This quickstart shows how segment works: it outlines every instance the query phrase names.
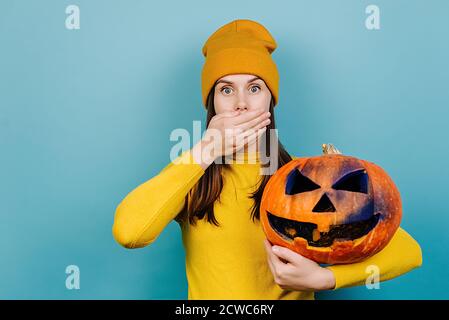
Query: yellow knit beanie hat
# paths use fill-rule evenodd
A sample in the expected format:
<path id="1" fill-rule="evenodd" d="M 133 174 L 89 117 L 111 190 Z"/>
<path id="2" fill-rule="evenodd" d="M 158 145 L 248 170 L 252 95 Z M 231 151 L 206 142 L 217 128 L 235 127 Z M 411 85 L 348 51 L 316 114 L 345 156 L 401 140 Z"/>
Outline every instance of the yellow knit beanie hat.
<path id="1" fill-rule="evenodd" d="M 270 90 L 274 99 L 275 106 L 278 102 L 279 80 L 279 76 L 277 68 L 270 54 L 278 47 L 275 40 L 264 26 L 254 21 L 241 19 L 235 20 L 221 27 L 210 36 L 202 48 L 202 53 L 206 58 L 202 72 L 202 98 L 204 106 L 207 107 L 207 97 L 215 82 L 222 77 L 229 74 L 252 74 L 258 76 L 263 79 Z"/>

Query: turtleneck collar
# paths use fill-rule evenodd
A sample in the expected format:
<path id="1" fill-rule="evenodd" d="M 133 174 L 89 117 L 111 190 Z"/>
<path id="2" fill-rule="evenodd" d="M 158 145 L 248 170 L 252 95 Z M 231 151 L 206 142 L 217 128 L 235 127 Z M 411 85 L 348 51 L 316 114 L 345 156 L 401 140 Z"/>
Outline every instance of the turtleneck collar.
<path id="1" fill-rule="evenodd" d="M 246 151 L 241 151 L 234 155 L 233 156 L 233 162 L 229 164 L 232 164 L 230 165 L 253 164 L 260 164 L 260 153 L 257 151 L 248 151 L 244 150 Z"/>

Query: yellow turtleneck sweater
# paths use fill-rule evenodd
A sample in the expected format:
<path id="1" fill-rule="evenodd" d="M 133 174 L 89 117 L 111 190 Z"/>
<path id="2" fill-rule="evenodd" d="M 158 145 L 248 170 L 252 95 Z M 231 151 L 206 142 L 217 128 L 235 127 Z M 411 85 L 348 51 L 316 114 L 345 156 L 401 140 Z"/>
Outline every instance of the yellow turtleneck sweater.
<path id="1" fill-rule="evenodd" d="M 248 195 L 256 190 L 260 166 L 258 154 L 251 153 L 247 155 L 248 160 L 253 159 L 257 163 L 231 164 L 232 170 L 224 170 L 224 185 L 219 202 L 214 205 L 215 215 L 221 227 L 217 227 L 202 219 L 194 226 L 187 223 L 181 224 L 182 238 L 186 255 L 186 271 L 188 283 L 188 299 L 314 299 L 314 292 L 290 291 L 281 289 L 275 282 L 268 265 L 266 253 L 263 242 L 265 236 L 259 222 L 254 223 L 250 218 L 250 210 L 253 200 L 248 199 Z M 126 248 L 138 248 L 146 246 L 153 242 L 168 224 L 176 217 L 183 207 L 185 196 L 205 172 L 194 159 L 190 149 L 179 156 L 174 162 L 169 164 L 157 175 L 137 187 L 124 198 L 117 208 L 112 232 L 116 241 Z M 379 266 L 381 282 L 398 276 L 422 265 L 422 258 L 420 246 L 407 232 L 400 227 L 389 244 L 380 252 L 362 262 L 344 265 L 326 266 L 334 273 L 336 281 L 335 289 L 365 284 L 368 274 L 367 267 L 371 265 Z"/>

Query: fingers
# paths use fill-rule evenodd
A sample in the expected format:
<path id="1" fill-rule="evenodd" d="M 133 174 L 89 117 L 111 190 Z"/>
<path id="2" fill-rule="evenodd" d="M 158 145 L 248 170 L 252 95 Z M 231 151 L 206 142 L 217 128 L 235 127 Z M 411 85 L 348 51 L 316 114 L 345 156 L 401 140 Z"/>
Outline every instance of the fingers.
<path id="1" fill-rule="evenodd" d="M 270 269 L 273 274 L 275 274 L 275 270 L 276 271 L 272 261 L 272 258 L 271 245 L 267 239 L 264 239 L 264 243 L 267 254 L 267 259 L 269 266 Z"/>
<path id="2" fill-rule="evenodd" d="M 264 127 L 258 128 L 252 128 L 245 131 L 241 132 L 236 135 L 236 139 L 237 143 L 242 141 L 245 139 L 250 139 L 262 134 L 266 131 L 267 127 L 265 125 Z"/>
<path id="3" fill-rule="evenodd" d="M 250 120 L 235 126 L 237 129 L 246 130 L 250 129 L 251 128 L 257 128 L 265 126 L 267 126 L 271 121 L 269 118 L 271 114 L 269 112 L 265 112 Z"/>
<path id="4" fill-rule="evenodd" d="M 234 111 L 229 111 L 221 113 L 216 115 L 216 117 L 220 118 L 223 117 L 234 117 L 240 115 L 241 111 L 240 110 L 236 110 Z"/>
<path id="5" fill-rule="evenodd" d="M 263 241 L 265 242 L 265 246 L 267 253 L 267 258 L 269 267 L 276 281 L 280 281 L 279 280 L 280 275 L 285 273 L 287 270 L 287 265 L 276 256 L 272 251 L 272 247 L 268 240 L 266 239 Z"/>
<path id="6" fill-rule="evenodd" d="M 281 246 L 277 246 L 277 245 L 272 247 L 272 252 L 280 259 L 282 259 L 289 263 L 295 263 L 299 261 L 299 259 L 303 258 L 302 256 L 295 252 L 287 248 Z"/>
<path id="7" fill-rule="evenodd" d="M 243 138 L 244 143 L 248 143 L 249 144 L 256 140 L 257 140 L 266 132 L 267 128 L 268 127 L 264 127 L 259 129 L 256 131 L 255 129 L 254 133 L 253 133 L 247 137 L 247 139 Z"/>
<path id="8" fill-rule="evenodd" d="M 259 110 L 247 111 L 242 113 L 235 117 L 234 121 L 233 119 L 233 124 L 236 125 L 240 125 L 238 124 L 244 123 L 253 119 L 261 115 L 265 112 L 263 109 L 261 109 Z"/>
<path id="9" fill-rule="evenodd" d="M 271 248 L 272 246 L 270 242 L 266 239 L 264 239 L 264 245 L 267 252 L 267 254 L 271 253 Z"/>
<path id="10" fill-rule="evenodd" d="M 269 241 L 265 239 L 265 245 L 269 259 L 270 262 L 275 269 L 276 265 L 282 263 L 282 261 L 280 261 L 278 257 L 274 254 L 272 248 L 274 247 L 268 242 Z"/>
<path id="11" fill-rule="evenodd" d="M 222 135 L 222 154 L 227 155 L 231 152 L 235 152 L 243 148 L 246 143 L 251 143 L 260 138 L 265 132 L 270 121 L 268 118 L 271 115 L 263 110 L 248 111 L 242 112 L 238 110 L 236 111 L 228 111 L 214 116 L 209 125 L 208 129 L 216 129 L 220 131 Z M 236 125 L 236 123 L 241 123 L 241 125 Z"/>
<path id="12" fill-rule="evenodd" d="M 247 143 L 249 144 L 250 143 L 257 139 L 259 139 L 262 135 L 266 131 L 267 127 L 264 127 L 256 130 L 250 129 L 235 136 L 235 149 L 238 150 L 242 147 Z"/>

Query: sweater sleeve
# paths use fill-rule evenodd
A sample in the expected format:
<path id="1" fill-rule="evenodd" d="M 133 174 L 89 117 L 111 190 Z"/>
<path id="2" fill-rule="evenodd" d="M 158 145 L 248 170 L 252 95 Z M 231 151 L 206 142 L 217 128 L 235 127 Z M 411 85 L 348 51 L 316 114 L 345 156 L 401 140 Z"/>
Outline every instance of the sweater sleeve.
<path id="1" fill-rule="evenodd" d="M 386 281 L 408 272 L 422 265 L 422 253 L 419 244 L 403 229 L 399 227 L 395 234 L 387 245 L 380 251 L 367 259 L 357 263 L 327 266 L 326 268 L 332 270 L 336 280 L 336 284 L 333 290 L 365 284 L 367 277 L 371 275 L 369 266 L 373 265 L 378 267 L 379 273 L 379 281 Z"/>
<path id="2" fill-rule="evenodd" d="M 146 246 L 155 241 L 164 228 L 175 218 L 183 208 L 185 203 L 185 198 L 188 193 L 205 172 L 203 168 L 194 160 L 191 150 L 187 150 L 170 163 L 155 176 L 137 187 L 128 194 L 119 204 L 116 209 L 112 230 L 113 236 L 117 242 L 126 248 L 138 248 Z"/>

